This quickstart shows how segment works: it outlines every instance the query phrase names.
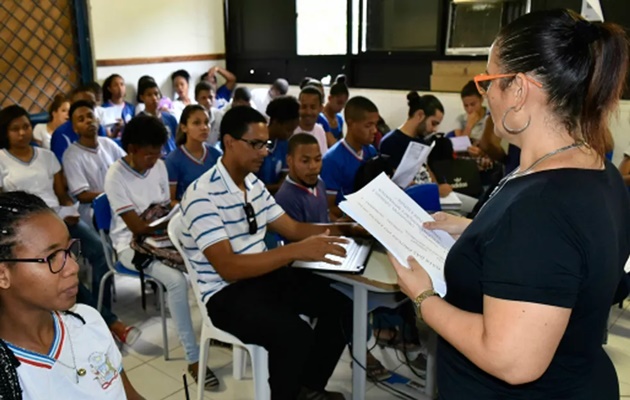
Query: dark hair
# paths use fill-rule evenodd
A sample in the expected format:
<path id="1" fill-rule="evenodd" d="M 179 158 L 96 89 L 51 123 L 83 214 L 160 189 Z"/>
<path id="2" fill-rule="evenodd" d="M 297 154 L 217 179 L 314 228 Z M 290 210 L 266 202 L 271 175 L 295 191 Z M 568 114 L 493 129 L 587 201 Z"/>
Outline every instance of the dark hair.
<path id="1" fill-rule="evenodd" d="M 99 83 L 95 81 L 93 81 L 83 85 L 87 88 L 94 93 L 96 97 L 103 94 L 103 89 Z"/>
<path id="2" fill-rule="evenodd" d="M 415 113 L 419 110 L 423 110 L 424 113 L 425 105 L 420 95 L 414 91 L 410 91 L 406 96 L 409 109 L 408 114 L 408 118 L 412 118 Z"/>
<path id="3" fill-rule="evenodd" d="M 177 130 L 176 138 L 176 142 L 177 146 L 179 146 L 185 143 L 187 139 L 186 133 L 182 130 L 181 125 L 187 126 L 188 120 L 193 113 L 197 111 L 202 111 L 207 114 L 208 112 L 204 107 L 198 104 L 191 104 L 186 106 L 183 111 L 181 115 Z"/>
<path id="4" fill-rule="evenodd" d="M 359 191 L 382 173 L 386 173 L 387 176 L 391 178 L 394 173 L 394 169 L 391 164 L 387 155 L 378 155 L 363 163 L 358 169 L 354 178 L 354 191 Z"/>
<path id="5" fill-rule="evenodd" d="M 324 89 L 324 87 L 321 81 L 317 79 L 309 77 L 305 77 L 301 82 L 300 85 L 300 89 L 303 89 L 308 86 L 312 86 L 319 90 L 322 98 L 325 96 Z"/>
<path id="6" fill-rule="evenodd" d="M 8 149 L 9 147 L 8 129 L 11 122 L 18 118 L 25 116 L 28 118 L 29 116 L 28 112 L 25 109 L 18 105 L 11 105 L 1 110 L 0 111 L 0 149 Z"/>
<path id="7" fill-rule="evenodd" d="M 103 89 L 103 101 L 106 102 L 110 100 L 111 100 L 112 95 L 110 89 L 110 87 L 114 79 L 118 78 L 123 79 L 121 75 L 115 74 L 113 74 L 108 77 L 104 81 L 102 89 Z M 90 90 L 91 92 L 91 89 L 87 89 Z"/>
<path id="8" fill-rule="evenodd" d="M 280 96 L 270 101 L 266 109 L 266 114 L 269 116 L 270 122 L 276 121 L 281 123 L 294 120 L 299 118 L 299 110 L 300 106 L 298 100 L 293 96 Z"/>
<path id="9" fill-rule="evenodd" d="M 234 107 L 227 111 L 223 117 L 220 127 L 220 138 L 222 146 L 225 150 L 224 139 L 225 135 L 229 135 L 236 139 L 240 139 L 249 129 L 249 125 L 253 123 L 267 123 L 267 121 L 261 113 L 250 107 Z"/>
<path id="10" fill-rule="evenodd" d="M 140 98 L 140 87 L 143 86 L 146 81 L 154 81 L 154 78 L 150 76 L 146 75 L 145 75 L 141 77 L 140 77 L 137 84 L 136 100 L 138 103 L 142 103 L 142 101 Z"/>
<path id="11" fill-rule="evenodd" d="M 76 96 L 81 93 L 89 93 L 94 94 L 95 99 L 97 97 L 95 96 L 93 88 L 88 84 L 84 84 L 86 85 L 81 85 L 77 87 L 71 92 L 69 100 L 71 103 L 75 96 Z"/>
<path id="12" fill-rule="evenodd" d="M 273 82 L 272 87 L 274 89 L 281 95 L 286 95 L 289 89 L 289 84 L 287 80 L 282 78 L 278 78 Z"/>
<path id="13" fill-rule="evenodd" d="M 83 107 L 87 107 L 93 110 L 94 110 L 95 104 L 89 101 L 81 100 L 80 100 L 71 104 L 71 106 L 69 112 L 69 120 L 72 121 L 72 117 L 75 111 L 79 108 Z"/>
<path id="14" fill-rule="evenodd" d="M 366 113 L 371 113 L 375 112 L 378 113 L 378 108 L 372 101 L 365 97 L 361 96 L 355 96 L 350 99 L 347 103 L 344 110 L 344 116 L 346 121 L 351 120 L 355 121 L 359 121 L 364 119 Z"/>
<path id="15" fill-rule="evenodd" d="M 13 249 L 16 244 L 16 240 L 17 228 L 20 223 L 34 214 L 47 211 L 52 212 L 54 211 L 38 196 L 21 191 L 14 191 L 0 193 L 0 259 L 8 259 L 13 257 Z"/>
<path id="16" fill-rule="evenodd" d="M 65 94 L 59 93 L 53 97 L 53 100 L 49 107 L 48 111 L 50 116 L 51 121 L 53 112 L 56 112 L 63 104 L 64 103 L 69 101 Z"/>
<path id="17" fill-rule="evenodd" d="M 322 91 L 315 86 L 309 85 L 308 85 L 301 89 L 299 96 L 301 97 L 303 94 L 312 95 L 317 95 L 320 103 L 323 103 L 323 95 Z"/>
<path id="18" fill-rule="evenodd" d="M 203 73 L 200 77 L 200 81 L 206 81 L 207 78 L 209 74 L 210 73 L 207 72 Z"/>
<path id="19" fill-rule="evenodd" d="M 297 148 L 301 145 L 318 145 L 317 139 L 313 135 L 305 133 L 299 133 L 292 135 L 288 142 L 288 154 L 290 155 L 294 153 Z"/>
<path id="20" fill-rule="evenodd" d="M 435 162 L 454 159 L 454 150 L 453 145 L 450 139 L 445 137 L 443 134 L 439 134 L 434 137 L 432 141 L 435 143 L 428 157 L 427 164 L 431 167 Z"/>
<path id="21" fill-rule="evenodd" d="M 560 10 L 537 11 L 523 16 L 503 28 L 496 39 L 498 62 L 503 73 L 530 73 L 541 83 L 548 96 L 548 103 L 559 120 L 576 140 L 582 135 L 584 140 L 603 157 L 605 150 L 605 136 L 608 129 L 608 117 L 617 105 L 623 89 L 628 65 L 628 38 L 620 26 L 609 23 L 590 23 L 571 10 Z M 505 79 L 500 82 L 502 90 L 506 88 L 514 79 Z"/>
<path id="22" fill-rule="evenodd" d="M 423 109 L 426 117 L 430 117 L 436 115 L 437 111 L 439 111 L 444 115 L 445 111 L 444 107 L 438 98 L 433 95 L 425 95 L 421 97 L 423 104 L 425 105 Z"/>
<path id="23" fill-rule="evenodd" d="M 332 86 L 331 85 L 330 94 L 332 96 L 337 96 L 342 95 L 349 96 L 349 92 L 348 88 L 346 84 L 346 76 L 342 74 L 338 74 L 335 80 Z"/>
<path id="24" fill-rule="evenodd" d="M 234 91 L 233 96 L 233 100 L 242 101 L 247 101 L 247 102 L 251 101 L 251 94 L 250 90 L 246 87 L 242 86 L 238 86 Z"/>
<path id="25" fill-rule="evenodd" d="M 171 74 L 171 81 L 174 82 L 175 78 L 180 77 L 184 78 L 187 81 L 185 82 L 189 82 L 190 80 L 190 74 L 185 70 L 181 69 L 176 71 Z"/>
<path id="26" fill-rule="evenodd" d="M 132 144 L 139 148 L 148 147 L 161 147 L 167 142 L 168 133 L 164 124 L 157 117 L 141 114 L 131 119 L 126 125 L 121 138 L 122 148 L 129 153 L 128 146 Z"/>
<path id="27" fill-rule="evenodd" d="M 149 89 L 157 88 L 161 96 L 161 93 L 159 87 L 156 81 L 152 79 L 150 80 L 146 79 L 148 80 L 145 80 L 139 85 L 138 90 L 138 96 L 142 96 Z"/>
<path id="28" fill-rule="evenodd" d="M 212 85 L 208 82 L 204 80 L 201 80 L 195 87 L 195 99 L 197 98 L 200 92 L 204 91 L 208 91 L 212 93 L 213 91 Z"/>
<path id="29" fill-rule="evenodd" d="M 465 84 L 460 92 L 461 98 L 472 96 L 476 96 L 477 97 L 482 98 L 482 96 L 479 92 L 475 83 L 474 80 L 471 80 Z"/>

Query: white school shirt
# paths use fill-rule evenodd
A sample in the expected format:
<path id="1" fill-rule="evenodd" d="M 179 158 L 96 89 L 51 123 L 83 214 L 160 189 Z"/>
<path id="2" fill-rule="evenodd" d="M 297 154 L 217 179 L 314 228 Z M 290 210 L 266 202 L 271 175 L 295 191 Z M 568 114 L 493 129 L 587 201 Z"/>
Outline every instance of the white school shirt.
<path id="1" fill-rule="evenodd" d="M 244 208 L 245 202 L 244 192 L 237 186 L 223 165 L 221 156 L 215 166 L 202 175 L 188 187 L 181 201 L 182 217 L 182 245 L 184 252 L 183 256 L 189 259 L 196 275 L 190 279 L 196 279 L 200 289 L 202 301 L 206 303 L 210 296 L 228 284 L 216 271 L 203 254 L 204 249 L 223 240 L 229 240 L 234 254 L 247 254 L 260 253 L 267 250 L 265 243 L 266 226 L 285 213 L 265 187 L 264 183 L 251 173 L 244 179 L 247 190 L 247 201 L 253 206 L 258 230 L 251 236 Z"/>
<path id="2" fill-rule="evenodd" d="M 41 147 L 45 149 L 50 149 L 50 145 L 52 134 L 52 132 L 48 132 L 47 123 L 41 123 L 34 126 L 33 131 L 33 139 L 42 142 Z"/>
<path id="3" fill-rule="evenodd" d="M 125 151 L 120 148 L 111 138 L 97 136 L 98 145 L 95 149 L 86 147 L 76 142 L 72 143 L 64 153 L 62 163 L 68 186 L 71 195 L 76 196 L 85 191 L 103 192 L 106 173 L 111 165 L 116 161 L 126 155 Z M 92 224 L 92 215 L 91 204 L 80 204 L 79 210 L 82 220 L 91 226 Z"/>
<path id="4" fill-rule="evenodd" d="M 55 155 L 51 151 L 33 146 L 33 156 L 29 162 L 24 162 L 10 154 L 7 149 L 0 150 L 0 187 L 4 192 L 21 190 L 39 196 L 52 210 L 59 210 L 59 201 L 54 191 L 54 175 L 62 169 Z"/>
<path id="5" fill-rule="evenodd" d="M 52 313 L 55 334 L 49 354 L 38 354 L 6 343 L 21 363 L 17 370 L 18 376 L 24 399 L 31 400 L 66 399 L 78 399 L 117 400 L 126 398 L 121 376 L 123 368 L 121 355 L 109 329 L 98 312 L 87 305 L 77 304 L 74 312 L 85 320 L 85 325 L 81 320 L 74 316 L 57 312 Z M 85 376 L 78 376 L 74 366 L 78 369 L 85 369 Z"/>
<path id="6" fill-rule="evenodd" d="M 268 105 L 271 101 L 271 97 L 269 93 L 269 88 L 257 88 L 251 90 L 251 98 L 250 102 L 254 108 L 267 117 L 267 119 L 269 118 L 266 113 L 266 109 Z"/>
<path id="7" fill-rule="evenodd" d="M 139 215 L 154 204 L 168 204 L 170 200 L 170 192 L 167 169 L 163 161 L 159 159 L 154 167 L 141 174 L 131 168 L 124 159 L 118 159 L 109 169 L 106 175 L 104 188 L 112 210 L 112 224 L 110 228 L 110 237 L 115 250 L 119 253 L 129 248 L 133 235 L 121 217 L 125 212 L 133 210 Z"/>
<path id="8" fill-rule="evenodd" d="M 316 138 L 319 145 L 322 156 L 325 155 L 328 150 L 328 146 L 327 142 L 326 133 L 322 125 L 318 123 L 316 123 L 313 129 L 310 131 L 303 129 L 298 126 L 294 132 L 294 134 L 302 133 L 306 133 L 311 135 Z"/>
<path id="9" fill-rule="evenodd" d="M 206 143 L 212 147 L 218 143 L 220 139 L 220 127 L 222 119 L 224 115 L 223 111 L 216 108 L 212 107 L 209 112 L 210 116 L 210 132 Z"/>

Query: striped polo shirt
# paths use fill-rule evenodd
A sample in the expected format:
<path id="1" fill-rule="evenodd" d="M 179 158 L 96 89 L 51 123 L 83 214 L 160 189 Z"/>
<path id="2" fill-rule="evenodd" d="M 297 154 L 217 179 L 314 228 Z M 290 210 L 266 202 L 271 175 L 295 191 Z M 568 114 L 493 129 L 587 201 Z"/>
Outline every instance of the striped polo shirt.
<path id="1" fill-rule="evenodd" d="M 253 206 L 258 228 L 257 232 L 251 236 L 245 212 L 245 194 L 235 183 L 225 168 L 220 157 L 215 166 L 190 185 L 183 196 L 181 203 L 182 215 L 182 235 L 181 239 L 185 255 L 198 275 L 194 277 L 199 285 L 203 303 L 207 301 L 209 297 L 228 284 L 215 270 L 205 257 L 203 251 L 210 246 L 224 240 L 229 240 L 234 254 L 245 254 L 260 253 L 267 250 L 264 240 L 267 225 L 285 213 L 255 174 L 249 174 L 245 179 L 247 202 Z"/>

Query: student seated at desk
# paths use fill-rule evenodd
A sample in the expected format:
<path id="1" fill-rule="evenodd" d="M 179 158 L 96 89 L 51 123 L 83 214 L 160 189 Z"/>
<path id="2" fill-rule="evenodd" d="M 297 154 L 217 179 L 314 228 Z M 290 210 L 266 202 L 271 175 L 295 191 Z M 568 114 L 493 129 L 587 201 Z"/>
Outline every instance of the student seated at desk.
<path id="1" fill-rule="evenodd" d="M 327 101 L 319 115 L 317 122 L 322 125 L 327 135 L 327 141 L 328 147 L 332 147 L 335 143 L 343 138 L 343 130 L 344 120 L 341 112 L 348 100 L 349 96 L 349 92 L 345 82 L 346 78 L 345 75 L 339 75 L 335 78 L 335 82 L 331 87 Z"/>
<path id="2" fill-rule="evenodd" d="M 353 193 L 355 175 L 360 165 L 377 154 L 376 149 L 371 145 L 376 131 L 376 125 L 379 119 L 378 109 L 374 103 L 365 97 L 358 96 L 350 99 L 346 105 L 344 113 L 348 128 L 346 137 L 335 144 L 324 156 L 321 177 L 326 185 L 327 194 L 331 220 L 335 221 L 343 216 L 338 205 L 345 195 Z"/>
<path id="3" fill-rule="evenodd" d="M 47 204 L 37 196 L 23 192 L 0 193 L 0 301 L 2 308 L 0 319 L 0 398 L 7 400 L 30 399 L 120 399 L 139 400 L 143 399 L 132 386 L 123 368 L 122 357 L 104 321 L 94 308 L 75 303 L 79 285 L 77 257 L 80 253 L 81 243 L 71 237 L 65 224 Z"/>
<path id="4" fill-rule="evenodd" d="M 162 111 L 158 109 L 161 95 L 158 85 L 154 80 L 150 80 L 146 79 L 138 89 L 138 93 L 146 108 L 138 115 L 146 115 L 158 118 L 164 125 L 168 134 L 166 142 L 163 147 L 162 154 L 164 157 L 176 148 L 175 139 L 178 123 L 174 116 L 167 112 Z"/>
<path id="5" fill-rule="evenodd" d="M 206 143 L 209 133 L 210 123 L 208 113 L 205 108 L 197 104 L 186 106 L 182 113 L 176 140 L 177 148 L 169 154 L 165 160 L 169 178 L 171 202 L 180 201 L 187 187 L 200 176 L 215 165 L 217 160 L 221 155 L 220 151 Z"/>
<path id="6" fill-rule="evenodd" d="M 465 114 L 460 114 L 457 118 L 458 127 L 455 131 L 455 136 L 469 136 L 473 143 L 478 142 L 481 138 L 483 133 L 486 120 L 489 115 L 486 109 L 483 105 L 483 97 L 478 91 L 475 83 L 472 79 L 463 87 L 460 94 L 465 111 Z"/>
<path id="7" fill-rule="evenodd" d="M 206 142 L 209 146 L 214 146 L 218 143 L 220 132 L 220 127 L 224 112 L 215 107 L 214 93 L 211 85 L 207 81 L 202 81 L 197 84 L 195 88 L 195 98 L 196 102 L 207 110 L 210 118 L 210 133 Z"/>
<path id="8" fill-rule="evenodd" d="M 346 296 L 329 287 L 326 280 L 305 270 L 285 267 L 295 260 L 324 261 L 327 254 L 344 256 L 345 250 L 338 244 L 344 241 L 326 234 L 344 234 L 352 236 L 357 226 L 314 225 L 297 222 L 285 214 L 255 174 L 266 156 L 269 137 L 265 116 L 250 107 L 234 107 L 225 114 L 221 127 L 221 138 L 224 154 L 214 167 L 189 186 L 181 202 L 183 212 L 181 241 L 187 257 L 197 273 L 196 280 L 209 315 L 215 326 L 234 335 L 244 342 L 260 345 L 268 350 L 271 394 L 272 399 L 343 399 L 343 395 L 325 392 L 326 385 L 351 335 L 351 303 Z M 290 240 L 291 244 L 267 251 L 264 241 L 267 228 Z M 314 330 L 300 318 L 300 313 L 318 319 Z"/>
<path id="9" fill-rule="evenodd" d="M 271 143 L 266 156 L 262 165 L 256 174 L 258 178 L 262 180 L 268 190 L 272 195 L 276 193 L 279 188 L 282 184 L 288 171 L 287 161 L 288 145 L 288 140 L 293 134 L 298 125 L 299 117 L 299 110 L 300 106 L 296 98 L 292 96 L 280 96 L 271 101 L 267 107 L 266 112 L 269 117 L 268 131 Z"/>

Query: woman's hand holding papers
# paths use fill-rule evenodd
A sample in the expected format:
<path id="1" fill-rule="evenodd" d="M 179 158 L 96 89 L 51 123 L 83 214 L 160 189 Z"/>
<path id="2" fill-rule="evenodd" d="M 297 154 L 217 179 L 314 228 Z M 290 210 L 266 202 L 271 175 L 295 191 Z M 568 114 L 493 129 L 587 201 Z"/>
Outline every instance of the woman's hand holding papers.
<path id="1" fill-rule="evenodd" d="M 427 222 L 423 224 L 423 228 L 431 230 L 443 230 L 450 234 L 454 239 L 458 239 L 459 237 L 473 220 L 467 218 L 455 216 L 454 215 L 442 212 L 439 212 L 432 215 L 435 221 L 433 222 Z"/>
<path id="2" fill-rule="evenodd" d="M 345 244 L 349 242 L 345 239 L 340 237 L 330 236 L 330 230 L 326 230 L 323 234 L 312 236 L 295 244 L 289 245 L 295 247 L 295 251 L 299 254 L 299 259 L 305 261 L 326 262 L 335 265 L 341 265 L 340 262 L 334 261 L 327 257 L 327 255 L 332 255 L 342 257 L 346 257 L 346 249 L 340 244 Z"/>
<path id="3" fill-rule="evenodd" d="M 431 278 L 422 266 L 411 256 L 407 260 L 408 264 L 410 268 L 407 268 L 399 263 L 391 253 L 387 254 L 398 276 L 398 284 L 402 292 L 406 294 L 409 298 L 414 299 L 425 291 L 433 289 L 433 284 Z"/>

